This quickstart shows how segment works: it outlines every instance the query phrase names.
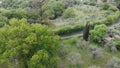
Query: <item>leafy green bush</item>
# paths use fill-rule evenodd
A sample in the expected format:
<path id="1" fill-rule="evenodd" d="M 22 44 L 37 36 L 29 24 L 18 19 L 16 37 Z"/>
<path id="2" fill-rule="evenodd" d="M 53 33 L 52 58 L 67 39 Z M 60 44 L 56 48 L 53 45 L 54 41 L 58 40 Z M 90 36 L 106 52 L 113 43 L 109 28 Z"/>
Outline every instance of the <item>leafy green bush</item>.
<path id="1" fill-rule="evenodd" d="M 94 6 L 97 4 L 94 2 L 90 2 L 89 5 Z"/>
<path id="2" fill-rule="evenodd" d="M 91 35 L 91 40 L 95 42 L 98 42 L 104 38 L 105 38 L 106 34 L 107 34 L 108 30 L 107 26 L 103 24 L 99 25 L 96 25 L 94 29 L 95 30 L 92 30 L 90 31 Z"/>
<path id="3" fill-rule="evenodd" d="M 6 24 L 8 24 L 8 18 L 4 16 L 0 15 L 0 27 L 2 27 Z"/>
<path id="4" fill-rule="evenodd" d="M 115 43 L 116 41 L 116 46 L 117 50 L 119 50 L 120 52 L 120 41 L 119 40 L 115 40 L 114 38 Z"/>
<path id="5" fill-rule="evenodd" d="M 51 3 L 49 7 L 51 9 L 47 10 L 46 14 L 49 16 L 54 15 L 56 17 L 62 15 L 62 14 L 64 10 L 64 6 L 61 1 L 58 1 Z"/>
<path id="6" fill-rule="evenodd" d="M 114 11 L 114 12 L 118 10 L 116 6 L 111 6 L 107 9 L 113 11 Z"/>
<path id="7" fill-rule="evenodd" d="M 2 15 L 8 18 L 8 19 L 15 18 L 22 19 L 23 18 L 27 18 L 27 13 L 24 9 L 20 8 L 16 9 L 12 9 L 10 10 L 4 9 L 0 9 L 1 15 Z"/>
<path id="8" fill-rule="evenodd" d="M 101 5 L 101 6 L 103 10 L 108 10 L 110 6 L 110 4 L 106 2 Z"/>
<path id="9" fill-rule="evenodd" d="M 83 24 L 78 24 L 80 25 L 72 26 L 66 26 L 56 30 L 54 32 L 59 35 L 69 34 L 74 32 L 81 31 L 83 30 L 84 26 Z"/>
<path id="10" fill-rule="evenodd" d="M 76 15 L 77 10 L 71 7 L 70 7 L 66 9 L 63 14 L 63 18 L 73 18 L 77 16 L 77 13 Z"/>

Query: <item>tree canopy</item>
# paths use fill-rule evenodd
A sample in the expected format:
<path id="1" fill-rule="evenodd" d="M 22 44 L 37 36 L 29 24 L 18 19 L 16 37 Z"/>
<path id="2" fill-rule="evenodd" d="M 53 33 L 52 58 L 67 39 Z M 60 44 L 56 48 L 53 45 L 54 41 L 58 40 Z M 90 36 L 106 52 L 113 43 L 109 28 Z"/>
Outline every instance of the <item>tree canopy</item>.
<path id="1" fill-rule="evenodd" d="M 49 66 L 53 68 L 56 68 L 57 66 L 57 56 L 56 58 L 57 49 L 59 42 L 59 37 L 54 35 L 51 31 L 52 30 L 49 30 L 47 26 L 38 24 L 28 24 L 26 19 L 23 19 L 19 20 L 14 18 L 9 21 L 9 25 L 5 25 L 4 27 L 0 28 L 0 56 L 0 61 L 1 67 L 6 67 L 4 66 L 8 65 L 8 68 L 13 68 L 13 67 L 17 68 L 17 66 L 21 68 L 49 68 Z M 21 66 L 23 67 L 20 67 Z"/>

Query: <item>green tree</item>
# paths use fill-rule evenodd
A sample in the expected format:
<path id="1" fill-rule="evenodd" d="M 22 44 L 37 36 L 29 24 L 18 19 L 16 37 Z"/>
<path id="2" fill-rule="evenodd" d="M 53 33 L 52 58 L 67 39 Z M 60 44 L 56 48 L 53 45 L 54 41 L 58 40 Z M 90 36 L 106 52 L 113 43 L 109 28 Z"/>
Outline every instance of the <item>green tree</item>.
<path id="1" fill-rule="evenodd" d="M 4 65 L 6 63 L 5 67 L 7 64 L 8 66 L 8 68 L 14 68 L 12 67 L 19 68 L 17 67 L 24 68 L 49 68 L 49 67 L 53 68 L 57 68 L 57 59 L 58 61 L 57 54 L 56 55 L 59 42 L 59 37 L 54 35 L 51 31 L 52 30 L 49 30 L 47 26 L 38 24 L 31 24 L 31 25 L 26 22 L 26 19 L 20 19 L 22 20 L 15 19 L 11 19 L 9 23 L 9 25 L 5 25 L 4 27 L 0 29 L 0 45 L 0 63 L 2 68 L 4 68 Z"/>
<path id="2" fill-rule="evenodd" d="M 89 36 L 90 24 L 91 23 L 87 22 L 85 28 L 84 27 L 83 38 L 84 40 L 88 41 Z"/>
<path id="3" fill-rule="evenodd" d="M 75 8 L 71 7 L 70 7 L 66 9 L 63 14 L 63 18 L 73 18 L 77 16 L 77 10 Z"/>
<path id="4" fill-rule="evenodd" d="M 90 31 L 91 35 L 91 40 L 95 42 L 97 42 L 103 39 L 103 37 L 104 39 L 106 35 L 108 31 L 108 30 L 107 26 L 103 24 L 99 25 L 96 25 L 94 29 L 95 30 L 92 30 Z"/>
<path id="5" fill-rule="evenodd" d="M 55 18 L 56 18 L 62 15 L 62 14 L 64 10 L 64 6 L 62 2 L 60 1 L 56 1 L 51 3 L 50 4 L 49 8 L 51 8 L 47 10 L 47 15 L 49 16 L 53 15 L 54 17 Z"/>
<path id="6" fill-rule="evenodd" d="M 41 24 L 42 23 L 44 18 L 46 17 L 44 13 L 48 8 L 48 4 L 49 0 L 32 0 L 30 5 L 31 7 L 30 13 L 32 10 L 33 13 L 32 13 L 34 16 L 34 12 L 36 14 L 38 15 L 38 20 Z"/>

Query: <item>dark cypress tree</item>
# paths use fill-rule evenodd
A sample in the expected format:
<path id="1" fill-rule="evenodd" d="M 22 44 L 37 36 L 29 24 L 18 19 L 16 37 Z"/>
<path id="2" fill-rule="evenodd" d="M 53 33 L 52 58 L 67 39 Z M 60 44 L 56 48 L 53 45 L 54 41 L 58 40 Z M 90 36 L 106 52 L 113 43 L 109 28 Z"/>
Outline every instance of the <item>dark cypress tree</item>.
<path id="1" fill-rule="evenodd" d="M 89 34 L 90 24 L 91 23 L 87 22 L 83 32 L 83 39 L 87 41 L 88 41 Z"/>
<path id="2" fill-rule="evenodd" d="M 120 3 L 117 7 L 120 11 Z"/>

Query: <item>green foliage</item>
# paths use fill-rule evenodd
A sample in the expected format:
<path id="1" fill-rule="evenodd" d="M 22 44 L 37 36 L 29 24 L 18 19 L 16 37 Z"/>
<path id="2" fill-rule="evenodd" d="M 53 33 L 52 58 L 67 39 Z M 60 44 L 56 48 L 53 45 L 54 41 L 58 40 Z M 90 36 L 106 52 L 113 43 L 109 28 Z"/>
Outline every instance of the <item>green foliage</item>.
<path id="1" fill-rule="evenodd" d="M 73 18 L 77 16 L 77 13 L 76 15 L 77 10 L 71 7 L 70 7 L 66 9 L 63 14 L 63 18 Z"/>
<path id="2" fill-rule="evenodd" d="M 9 9 L 16 8 L 24 8 L 28 6 L 30 2 L 30 0 L 2 0 L 2 7 Z"/>
<path id="3" fill-rule="evenodd" d="M 85 28 L 84 26 L 83 38 L 84 40 L 88 41 L 89 33 L 90 28 L 90 24 L 91 23 L 87 22 Z"/>
<path id="4" fill-rule="evenodd" d="M 91 40 L 95 42 L 98 42 L 104 38 L 105 38 L 106 34 L 107 34 L 108 30 L 107 26 L 103 24 L 99 25 L 96 25 L 94 29 L 95 30 L 92 30 L 90 31 L 91 35 Z"/>
<path id="5" fill-rule="evenodd" d="M 115 11 L 113 12 L 118 11 L 117 7 L 115 6 L 111 6 L 107 9 L 113 11 Z"/>
<path id="6" fill-rule="evenodd" d="M 51 0 L 31 0 L 30 7 L 28 13 L 29 13 L 29 17 L 33 19 L 38 21 L 38 23 L 42 23 L 44 21 L 44 17 L 45 19 L 46 17 L 45 13 L 48 8 L 48 2 Z"/>
<path id="7" fill-rule="evenodd" d="M 55 33 L 59 35 L 69 34 L 74 32 L 81 31 L 83 30 L 84 26 L 83 24 L 78 24 L 80 25 L 70 26 L 66 26 L 62 28 L 56 30 Z"/>
<path id="8" fill-rule="evenodd" d="M 91 22 L 90 23 L 90 28 L 92 28 L 96 25 L 105 24 L 106 25 L 110 25 L 114 23 L 118 20 L 120 16 L 120 12 L 118 11 L 117 10 L 114 14 L 109 16 L 104 19 Z M 63 35 L 72 33 L 80 31 L 82 31 L 84 27 L 84 24 L 78 24 L 74 26 L 66 26 L 56 30 L 54 32 L 59 35 Z"/>
<path id="9" fill-rule="evenodd" d="M 2 27 L 6 24 L 8 23 L 8 18 L 4 16 L 0 15 L 0 27 Z"/>
<path id="10" fill-rule="evenodd" d="M 24 9 L 20 8 L 16 9 L 12 9 L 10 10 L 4 9 L 0 9 L 1 15 L 2 15 L 8 18 L 8 19 L 15 18 L 22 19 L 23 18 L 27 18 L 27 14 L 28 15 L 26 11 Z"/>
<path id="11" fill-rule="evenodd" d="M 94 2 L 90 2 L 89 5 L 94 6 L 96 6 L 96 3 Z"/>
<path id="12" fill-rule="evenodd" d="M 118 4 L 120 4 L 120 0 L 116 0 L 114 1 Z"/>
<path id="13" fill-rule="evenodd" d="M 117 50 L 119 50 L 120 52 L 120 41 L 119 40 L 115 40 L 114 38 L 115 43 L 116 41 L 116 46 Z"/>
<path id="14" fill-rule="evenodd" d="M 47 14 L 48 16 L 53 15 L 56 17 L 62 15 L 63 11 L 64 11 L 64 7 L 61 1 L 58 1 L 51 3 L 49 7 L 50 8 L 47 12 Z"/>
<path id="15" fill-rule="evenodd" d="M 49 59 L 49 56 L 46 50 L 41 50 L 39 51 L 34 55 L 32 57 L 30 60 L 29 64 L 29 68 L 46 68 L 46 65 L 50 64 L 48 63 Z M 41 62 L 41 63 L 40 64 L 40 62 Z"/>
<path id="16" fill-rule="evenodd" d="M 101 6 L 103 10 L 108 10 L 110 6 L 110 4 L 106 2 L 101 5 Z"/>
<path id="17" fill-rule="evenodd" d="M 59 40 L 58 36 L 54 36 L 54 34 L 50 31 L 52 30 L 49 30 L 47 26 L 38 24 L 31 24 L 31 25 L 27 23 L 26 19 L 20 19 L 22 20 L 15 19 L 11 19 L 9 23 L 9 25 L 7 25 L 0 29 L 0 45 L 1 43 L 0 48 L 0 63 L 1 65 L 5 63 L 6 63 L 13 68 L 11 64 L 12 64 L 13 61 L 14 63 L 14 65 L 21 65 L 22 63 L 23 67 L 21 68 L 47 68 L 51 67 L 53 68 L 57 68 L 57 61 L 58 61 L 56 56 Z"/>

